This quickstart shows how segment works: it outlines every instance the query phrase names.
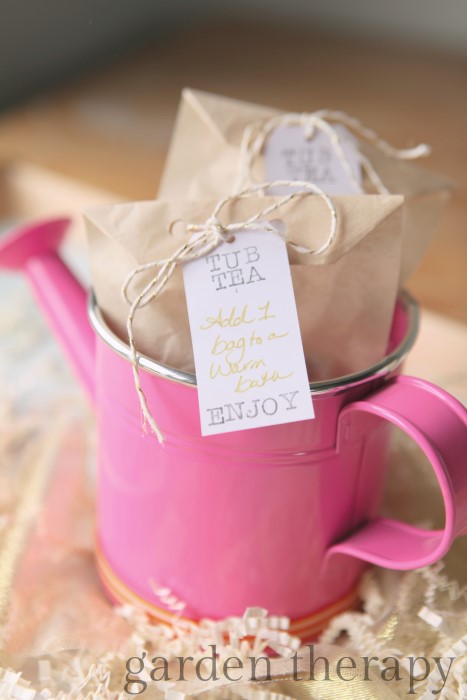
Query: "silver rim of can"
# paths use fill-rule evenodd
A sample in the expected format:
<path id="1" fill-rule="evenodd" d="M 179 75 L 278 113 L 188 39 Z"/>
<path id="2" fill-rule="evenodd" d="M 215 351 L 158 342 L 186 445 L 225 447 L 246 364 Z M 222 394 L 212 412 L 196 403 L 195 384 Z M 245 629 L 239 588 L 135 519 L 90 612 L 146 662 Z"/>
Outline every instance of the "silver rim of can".
<path id="1" fill-rule="evenodd" d="M 418 304 L 407 292 L 403 292 L 399 298 L 408 315 L 408 324 L 406 333 L 400 344 L 388 355 L 378 362 L 358 372 L 328 380 L 314 382 L 310 382 L 310 390 L 314 395 L 342 390 L 350 385 L 359 383 L 367 379 L 383 376 L 391 372 L 400 365 L 414 344 L 418 332 L 419 322 L 419 313 Z M 131 358 L 129 346 L 124 342 L 108 327 L 98 306 L 94 293 L 91 292 L 88 304 L 89 319 L 94 330 L 101 340 L 120 356 L 130 362 Z M 196 387 L 196 374 L 184 372 L 158 362 L 138 352 L 138 365 L 144 370 L 152 374 L 171 381 L 191 386 Z"/>

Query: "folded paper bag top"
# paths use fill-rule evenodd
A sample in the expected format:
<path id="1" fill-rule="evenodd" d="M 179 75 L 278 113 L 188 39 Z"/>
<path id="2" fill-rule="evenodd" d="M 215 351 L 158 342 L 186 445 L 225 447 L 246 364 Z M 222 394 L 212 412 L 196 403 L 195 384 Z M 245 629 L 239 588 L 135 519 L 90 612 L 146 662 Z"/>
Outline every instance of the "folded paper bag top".
<path id="1" fill-rule="evenodd" d="M 390 195 L 332 197 L 337 213 L 337 234 L 334 243 L 322 256 L 308 256 L 288 247 L 293 285 L 306 361 L 310 380 L 322 380 L 359 371 L 385 356 L 398 287 L 400 267 L 402 197 Z M 90 254 L 91 274 L 98 303 L 108 322 L 121 339 L 127 341 L 127 321 L 129 306 L 121 296 L 121 287 L 129 273 L 140 264 L 167 258 L 191 235 L 184 227 L 173 227 L 173 222 L 181 220 L 187 224 L 203 224 L 214 210 L 217 201 L 151 201 L 97 207 L 85 212 Z M 193 355 L 182 272 L 177 268 L 158 298 L 137 311 L 133 325 L 137 351 L 162 363 L 183 371 L 194 372 Z M 290 202 L 280 210 L 280 217 L 285 223 L 287 239 L 306 248 L 314 248 L 325 240 L 329 231 L 329 212 L 320 197 L 307 197 Z M 222 212 L 222 222 L 243 222 L 280 198 L 256 198 L 231 201 Z M 134 296 L 141 290 L 154 273 L 149 270 L 134 281 Z"/>
<path id="2" fill-rule="evenodd" d="M 163 198 L 184 198 L 197 199 L 222 197 L 232 193 L 236 185 L 241 164 L 241 145 L 247 128 L 286 113 L 278 110 L 189 89 L 184 89 L 182 96 L 171 144 L 158 195 Z M 390 193 L 405 195 L 400 286 L 404 285 L 417 266 L 435 234 L 452 189 L 452 182 L 446 178 L 410 163 L 400 161 L 383 153 L 370 144 L 357 139 L 359 150 L 370 163 Z M 257 163 L 260 179 L 264 179 L 261 169 L 262 163 Z"/>

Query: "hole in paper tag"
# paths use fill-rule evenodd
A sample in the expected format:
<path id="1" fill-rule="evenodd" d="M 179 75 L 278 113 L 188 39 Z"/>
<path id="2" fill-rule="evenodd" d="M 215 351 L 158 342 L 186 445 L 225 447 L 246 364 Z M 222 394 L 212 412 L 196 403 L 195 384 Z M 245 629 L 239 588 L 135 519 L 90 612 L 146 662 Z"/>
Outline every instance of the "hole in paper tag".
<path id="1" fill-rule="evenodd" d="M 182 219 L 178 219 L 173 221 L 170 225 L 168 229 L 169 234 L 176 237 L 180 236 L 184 236 L 186 233 L 186 224 Z"/>
<path id="2" fill-rule="evenodd" d="M 359 194 L 363 193 L 361 168 L 357 143 L 353 136 L 342 125 L 337 125 L 332 128 L 339 134 L 341 147 L 346 156 L 348 163 L 347 167 L 328 134 L 316 127 L 311 138 L 307 139 L 303 126 L 299 125 L 278 126 L 270 135 L 265 144 L 264 151 L 264 168 L 266 181 L 283 180 L 299 180 L 315 184 L 328 194 L 333 195 Z M 289 187 L 275 187 L 268 190 L 271 195 L 284 195 L 293 190 Z"/>
<path id="3" fill-rule="evenodd" d="M 207 256 L 184 264 L 183 271 L 195 363 L 202 435 L 209 435 L 298 421 L 313 418 L 314 414 L 306 368 L 285 241 L 278 234 L 268 231 L 246 229 L 236 233 L 235 244 L 222 243 Z"/>

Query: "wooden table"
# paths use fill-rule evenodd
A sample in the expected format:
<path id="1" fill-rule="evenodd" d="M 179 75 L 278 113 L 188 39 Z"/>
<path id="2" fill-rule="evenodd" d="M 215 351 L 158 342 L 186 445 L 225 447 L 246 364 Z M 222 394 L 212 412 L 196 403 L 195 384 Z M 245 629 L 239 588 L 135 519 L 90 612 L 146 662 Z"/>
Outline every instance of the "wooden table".
<path id="1" fill-rule="evenodd" d="M 467 122 L 467 57 L 326 36 L 269 26 L 221 24 L 183 31 L 161 40 L 120 61 L 2 116 L 0 123 L 0 163 L 19 157 L 132 199 L 153 198 L 162 168 L 181 88 L 186 85 L 238 98 L 272 105 L 292 111 L 307 111 L 324 107 L 341 109 L 369 124 L 394 145 L 407 146 L 422 141 L 432 144 L 434 153 L 426 164 L 460 183 L 436 241 L 409 285 L 424 306 L 467 322 L 467 143 L 465 129 Z"/>

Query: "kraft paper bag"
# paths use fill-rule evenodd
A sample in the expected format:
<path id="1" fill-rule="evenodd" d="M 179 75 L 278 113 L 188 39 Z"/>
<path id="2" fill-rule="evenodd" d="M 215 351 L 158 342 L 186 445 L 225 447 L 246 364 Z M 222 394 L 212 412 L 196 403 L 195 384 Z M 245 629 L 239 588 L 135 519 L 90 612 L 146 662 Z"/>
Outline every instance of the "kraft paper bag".
<path id="1" fill-rule="evenodd" d="M 402 196 L 363 195 L 332 197 L 337 213 L 337 236 L 325 254 L 318 256 L 305 255 L 288 246 L 289 259 L 309 380 L 321 380 L 354 372 L 370 366 L 385 356 L 398 288 L 402 238 L 401 234 Z M 91 275 L 98 303 L 109 325 L 122 340 L 127 341 L 126 323 L 130 307 L 121 294 L 121 287 L 128 274 L 140 264 L 167 258 L 191 235 L 184 226 L 172 226 L 173 222 L 182 220 L 186 224 L 203 224 L 212 213 L 217 201 L 165 201 L 161 200 L 96 207 L 85 212 L 90 254 Z M 165 364 L 183 371 L 194 372 L 193 354 L 182 273 L 179 265 L 159 296 L 137 312 L 133 324 L 137 351 Z M 277 210 L 274 218 L 284 221 L 286 238 L 311 250 L 326 241 L 330 231 L 330 213 L 321 197 L 313 195 L 298 198 Z M 222 223 L 243 222 L 280 198 L 252 198 L 231 201 L 222 211 Z M 155 273 L 147 271 L 136 277 L 130 291 L 132 300 Z M 241 246 L 241 231 L 236 235 Z"/>
<path id="2" fill-rule="evenodd" d="M 284 113 L 274 109 L 189 89 L 183 91 L 169 152 L 158 195 L 162 198 L 197 199 L 223 197 L 234 192 L 240 168 L 241 145 L 245 129 L 253 124 L 263 122 Z M 368 158 L 389 192 L 404 195 L 403 244 L 400 283 L 402 287 L 418 265 L 436 232 L 442 215 L 454 184 L 443 176 L 433 173 L 410 162 L 404 162 L 382 153 L 370 144 L 357 139 L 357 143 L 363 155 Z M 260 161 L 256 166 L 260 181 L 266 179 L 261 175 L 262 165 Z M 366 182 L 365 191 L 370 191 Z"/>

